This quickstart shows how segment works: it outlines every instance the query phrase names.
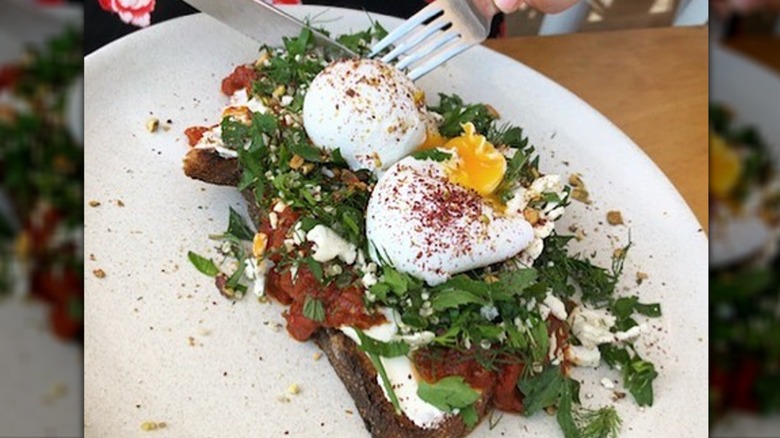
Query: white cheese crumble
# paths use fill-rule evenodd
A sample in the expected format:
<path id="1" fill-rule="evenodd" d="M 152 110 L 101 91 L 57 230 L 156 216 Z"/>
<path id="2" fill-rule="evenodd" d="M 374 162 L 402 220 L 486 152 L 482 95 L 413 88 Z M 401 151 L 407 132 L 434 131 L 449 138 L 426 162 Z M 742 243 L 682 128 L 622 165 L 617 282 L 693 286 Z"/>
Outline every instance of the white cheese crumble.
<path id="1" fill-rule="evenodd" d="M 558 298 L 548 291 L 547 295 L 543 301 L 544 305 L 549 308 L 553 316 L 559 320 L 566 321 L 568 316 L 565 308 L 565 304 Z"/>
<path id="2" fill-rule="evenodd" d="M 338 258 L 347 264 L 353 264 L 357 256 L 357 249 L 355 245 L 346 241 L 333 230 L 323 225 L 317 225 L 306 234 L 306 240 L 315 244 L 314 249 L 313 259 L 318 262 L 323 263 Z"/>
<path id="3" fill-rule="evenodd" d="M 600 364 L 601 358 L 600 351 L 596 348 L 589 348 L 581 346 L 571 345 L 565 350 L 565 358 L 576 366 L 585 367 L 590 367 L 597 368 Z"/>
<path id="4" fill-rule="evenodd" d="M 274 265 L 272 261 L 265 259 L 259 261 L 253 257 L 248 257 L 245 262 L 245 275 L 249 280 L 253 280 L 252 291 L 256 296 L 261 297 L 265 295 L 265 287 L 267 274 Z"/>
<path id="5" fill-rule="evenodd" d="M 615 388 L 615 386 L 613 382 L 608 378 L 604 377 L 606 378 L 602 378 L 600 382 L 603 387 L 610 390 Z"/>
<path id="6" fill-rule="evenodd" d="M 572 332 L 585 348 L 595 348 L 599 345 L 612 342 L 614 335 L 609 330 L 614 326 L 616 321 L 615 317 L 605 310 L 591 309 L 581 306 L 576 308 L 572 311 L 570 323 Z"/>

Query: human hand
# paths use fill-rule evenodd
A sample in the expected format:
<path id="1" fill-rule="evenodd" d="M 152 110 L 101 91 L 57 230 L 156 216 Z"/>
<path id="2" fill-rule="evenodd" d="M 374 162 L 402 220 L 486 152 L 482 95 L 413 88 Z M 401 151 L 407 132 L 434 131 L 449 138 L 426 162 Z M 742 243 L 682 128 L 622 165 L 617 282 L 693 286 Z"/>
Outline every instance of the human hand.
<path id="1" fill-rule="evenodd" d="M 560 12 L 572 6 L 580 0 L 493 0 L 496 6 L 501 12 L 509 14 L 517 11 L 522 5 L 526 4 L 545 13 L 555 13 Z"/>

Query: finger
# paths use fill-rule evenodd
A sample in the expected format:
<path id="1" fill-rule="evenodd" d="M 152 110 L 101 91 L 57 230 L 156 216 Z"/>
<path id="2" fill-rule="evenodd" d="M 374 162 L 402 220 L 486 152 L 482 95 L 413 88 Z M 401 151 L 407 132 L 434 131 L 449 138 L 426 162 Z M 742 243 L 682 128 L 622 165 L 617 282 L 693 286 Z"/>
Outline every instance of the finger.
<path id="1" fill-rule="evenodd" d="M 579 1 L 585 1 L 583 0 L 524 0 L 525 3 L 534 8 L 546 13 L 557 13 L 567 9 Z"/>
<path id="2" fill-rule="evenodd" d="M 493 0 L 496 6 L 502 13 L 508 14 L 516 12 L 521 6 L 524 3 L 523 0 Z"/>

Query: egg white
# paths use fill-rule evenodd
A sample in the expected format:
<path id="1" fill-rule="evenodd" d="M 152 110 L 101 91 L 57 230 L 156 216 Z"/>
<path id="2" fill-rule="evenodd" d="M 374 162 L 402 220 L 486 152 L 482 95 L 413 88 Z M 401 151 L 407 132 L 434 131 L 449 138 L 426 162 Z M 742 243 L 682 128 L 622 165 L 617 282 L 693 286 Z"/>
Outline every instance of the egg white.
<path id="1" fill-rule="evenodd" d="M 317 146 L 330 150 L 339 149 L 342 155 L 353 170 L 361 169 L 378 170 L 385 169 L 412 152 L 425 141 L 428 117 L 424 105 L 419 101 L 420 92 L 410 79 L 397 69 L 378 60 L 340 60 L 329 65 L 313 80 L 305 96 L 303 111 L 304 126 L 308 135 Z"/>
<path id="2" fill-rule="evenodd" d="M 531 224 L 525 220 L 521 210 L 508 209 L 502 213 L 495 211 L 488 201 L 475 192 L 449 181 L 444 163 L 407 157 L 394 165 L 381 177 L 370 199 L 367 210 L 366 231 L 370 246 L 370 255 L 376 262 L 390 264 L 400 271 L 421 279 L 433 286 L 446 281 L 451 275 L 503 261 L 518 255 L 535 240 L 535 232 Z M 446 151 L 454 155 L 454 151 Z"/>

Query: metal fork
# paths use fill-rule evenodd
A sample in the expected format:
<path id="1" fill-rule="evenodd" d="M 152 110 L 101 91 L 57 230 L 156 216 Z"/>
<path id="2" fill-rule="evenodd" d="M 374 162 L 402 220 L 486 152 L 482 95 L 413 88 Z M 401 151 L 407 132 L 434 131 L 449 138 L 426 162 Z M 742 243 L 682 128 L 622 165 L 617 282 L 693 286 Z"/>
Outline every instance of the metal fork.
<path id="1" fill-rule="evenodd" d="M 391 46 L 396 45 L 388 53 L 383 55 L 381 60 L 386 63 L 397 61 L 396 67 L 402 70 L 408 70 L 408 76 L 414 81 L 425 75 L 440 65 L 471 47 L 484 41 L 489 35 L 492 19 L 498 11 L 490 2 L 484 2 L 487 6 L 478 6 L 476 0 L 436 0 L 421 10 L 373 46 L 369 57 L 376 57 Z"/>

